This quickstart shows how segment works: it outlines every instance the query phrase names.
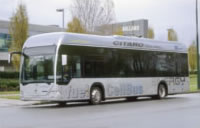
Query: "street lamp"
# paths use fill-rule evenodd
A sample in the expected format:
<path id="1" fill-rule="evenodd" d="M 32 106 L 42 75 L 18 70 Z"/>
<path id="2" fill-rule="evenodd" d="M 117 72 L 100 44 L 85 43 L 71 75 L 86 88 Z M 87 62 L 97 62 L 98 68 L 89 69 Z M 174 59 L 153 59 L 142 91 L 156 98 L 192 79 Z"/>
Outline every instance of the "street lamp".
<path id="1" fill-rule="evenodd" d="M 199 60 L 199 36 L 198 23 L 198 0 L 196 0 L 196 36 L 197 50 L 197 81 L 198 89 L 200 89 L 200 70 L 199 63 L 200 65 Z"/>
<path id="2" fill-rule="evenodd" d="M 63 16 L 62 14 L 62 26 L 64 31 L 64 9 L 63 8 L 61 9 L 56 9 L 57 12 L 62 12 Z"/>

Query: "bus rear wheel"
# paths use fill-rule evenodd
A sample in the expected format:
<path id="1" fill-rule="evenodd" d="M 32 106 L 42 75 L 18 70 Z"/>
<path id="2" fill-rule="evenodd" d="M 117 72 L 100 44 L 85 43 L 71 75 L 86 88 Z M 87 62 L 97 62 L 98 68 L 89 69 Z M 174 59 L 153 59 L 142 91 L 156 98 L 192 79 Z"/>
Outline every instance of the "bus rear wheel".
<path id="1" fill-rule="evenodd" d="M 101 103 L 102 99 L 102 92 L 100 88 L 98 87 L 94 87 L 91 89 L 90 96 L 90 102 L 92 105 L 96 105 Z"/>
<path id="2" fill-rule="evenodd" d="M 167 89 L 165 85 L 164 84 L 160 84 L 158 88 L 158 93 L 157 97 L 158 99 L 162 99 L 166 97 L 167 95 Z"/>
<path id="3" fill-rule="evenodd" d="M 158 86 L 157 95 L 151 97 L 154 99 L 164 99 L 168 94 L 167 93 L 167 89 L 165 85 L 163 84 L 161 84 Z"/>

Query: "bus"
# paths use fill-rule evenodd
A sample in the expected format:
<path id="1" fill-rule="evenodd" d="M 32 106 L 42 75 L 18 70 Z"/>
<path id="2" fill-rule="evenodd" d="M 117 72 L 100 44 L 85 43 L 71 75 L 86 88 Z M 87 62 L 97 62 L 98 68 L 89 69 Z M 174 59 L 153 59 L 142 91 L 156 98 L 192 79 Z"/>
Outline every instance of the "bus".
<path id="1" fill-rule="evenodd" d="M 27 39 L 27 40 L 24 44 L 22 52 L 14 52 L 10 54 L 10 60 L 13 54 L 21 54 L 20 75 L 20 92 L 21 100 L 28 101 L 49 101 L 56 102 L 60 104 L 64 104 L 68 102 L 81 101 L 88 101 L 94 105 L 99 104 L 106 99 L 121 98 L 127 98 L 127 100 L 134 100 L 139 97 L 148 96 L 153 98 L 162 99 L 169 95 L 183 93 L 189 90 L 188 56 L 186 46 L 177 42 L 166 42 L 134 37 L 116 36 L 103 36 L 71 33 L 59 32 L 54 33 L 50 33 L 33 36 Z"/>

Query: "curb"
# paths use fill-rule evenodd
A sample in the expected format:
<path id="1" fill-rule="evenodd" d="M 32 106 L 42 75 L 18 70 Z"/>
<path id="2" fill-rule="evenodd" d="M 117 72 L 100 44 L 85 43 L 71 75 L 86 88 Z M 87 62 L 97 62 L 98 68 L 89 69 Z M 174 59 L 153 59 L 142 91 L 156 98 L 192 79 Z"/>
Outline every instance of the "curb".
<path id="1" fill-rule="evenodd" d="M 18 106 L 25 106 L 32 105 L 36 103 L 35 101 L 26 101 L 28 102 L 18 100 L 8 99 L 0 98 L 0 107 L 5 107 Z"/>

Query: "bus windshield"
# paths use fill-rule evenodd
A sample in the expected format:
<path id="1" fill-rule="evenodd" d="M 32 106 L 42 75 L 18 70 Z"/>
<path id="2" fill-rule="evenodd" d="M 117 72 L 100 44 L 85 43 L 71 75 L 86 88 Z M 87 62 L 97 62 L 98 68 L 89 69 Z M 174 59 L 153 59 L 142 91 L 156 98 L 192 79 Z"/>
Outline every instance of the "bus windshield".
<path id="1" fill-rule="evenodd" d="M 22 82 L 23 84 L 34 83 L 52 83 L 54 78 L 54 73 L 53 69 L 54 61 L 54 56 L 52 55 L 42 55 L 40 56 L 28 56 L 24 57 L 24 62 L 22 70 Z"/>

